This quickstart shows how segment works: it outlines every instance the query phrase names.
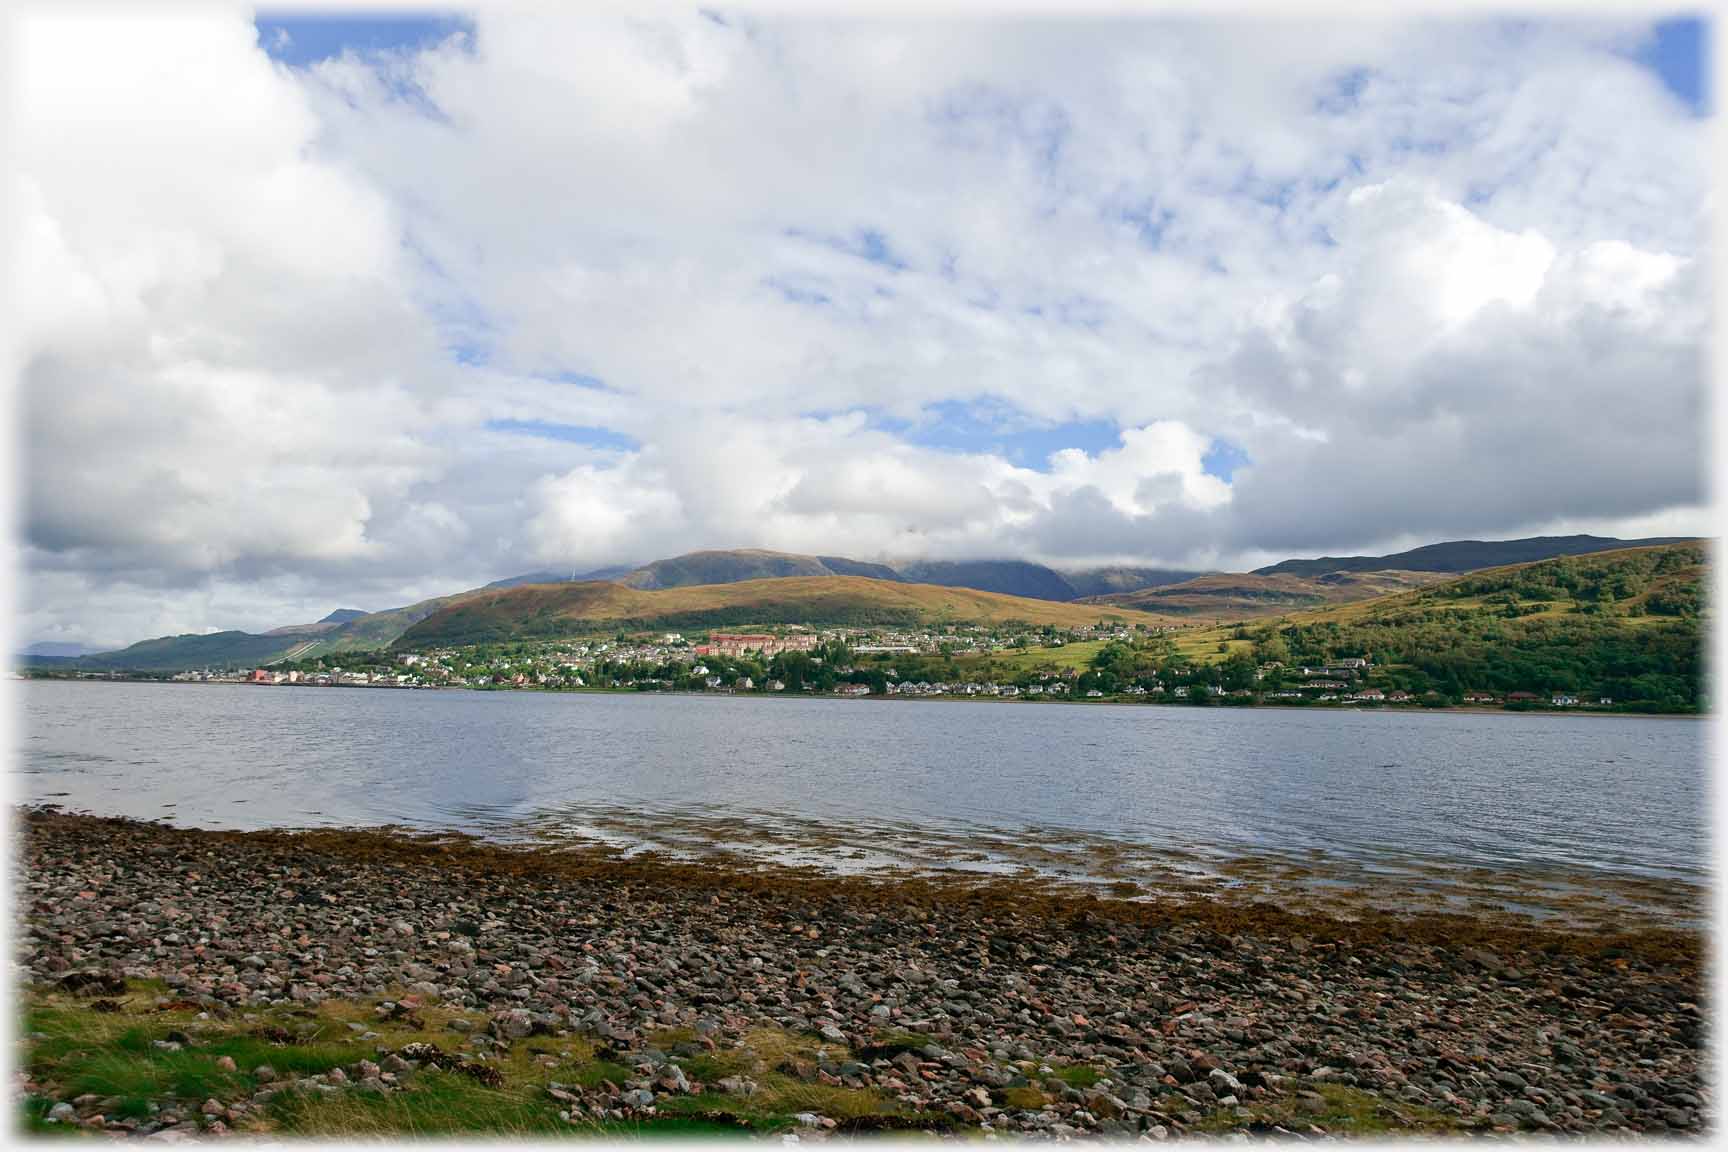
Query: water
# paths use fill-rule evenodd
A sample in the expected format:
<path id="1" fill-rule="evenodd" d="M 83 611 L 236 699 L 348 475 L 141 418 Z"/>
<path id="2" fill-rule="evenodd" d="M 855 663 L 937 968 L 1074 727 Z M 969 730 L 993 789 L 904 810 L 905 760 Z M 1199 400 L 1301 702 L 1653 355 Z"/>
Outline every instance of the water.
<path id="1" fill-rule="evenodd" d="M 581 836 L 688 851 L 725 844 L 776 858 L 839 867 L 1031 868 L 1098 877 L 1229 874 L 1233 860 L 1356 876 L 1553 874 L 1702 887 L 1709 866 L 1702 723 L 1641 717 L 1115 707 L 971 702 L 878 702 L 829 699 L 448 692 L 36 681 L 23 684 L 21 800 L 218 828 L 380 824 L 464 830 L 502 838 Z"/>

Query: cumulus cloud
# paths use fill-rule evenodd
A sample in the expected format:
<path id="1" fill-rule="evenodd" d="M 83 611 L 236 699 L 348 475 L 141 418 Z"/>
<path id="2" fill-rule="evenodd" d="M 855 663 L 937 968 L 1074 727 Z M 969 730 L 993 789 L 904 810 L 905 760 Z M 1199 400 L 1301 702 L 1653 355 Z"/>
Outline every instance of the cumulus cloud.
<path id="1" fill-rule="evenodd" d="M 239 14 L 29 11 L 19 22 L 17 211 L 28 637 L 126 641 L 151 632 L 289 623 L 346 604 L 377 609 L 539 566 L 633 562 L 698 547 L 757 546 L 873 557 L 1017 555 L 1057 563 L 1225 564 L 1575 525 L 1701 524 L 1707 238 L 1704 123 L 1626 55 L 1640 29 L 1613 23 L 958 22 L 818 21 L 697 12 L 604 13 L 499 7 L 437 44 L 292 68 L 273 61 Z M 945 440 L 947 412 L 979 402 L 1051 434 L 1034 451 Z M 1221 444 L 1245 460 L 1227 479 L 1206 467 Z M 1116 435 L 1064 445 L 1060 430 L 1085 422 Z"/>

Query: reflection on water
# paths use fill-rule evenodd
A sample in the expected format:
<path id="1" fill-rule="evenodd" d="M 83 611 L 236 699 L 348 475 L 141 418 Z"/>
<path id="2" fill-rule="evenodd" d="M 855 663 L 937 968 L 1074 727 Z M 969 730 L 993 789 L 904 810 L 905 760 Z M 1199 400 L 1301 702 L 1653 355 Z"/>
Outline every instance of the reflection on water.
<path id="1" fill-rule="evenodd" d="M 1135 892 L 1366 888 L 1440 906 L 1528 904 L 1534 910 L 1582 898 L 1608 909 L 1694 899 L 1705 880 L 1702 724 L 1653 718 L 1325 712 L 1048 705 L 355 690 L 32 682 L 24 686 L 24 741 L 18 763 L 26 799 L 204 827 L 383 824 L 460 829 L 515 842 L 597 841 L 626 849 L 860 871 L 1018 872 L 1114 886 Z"/>

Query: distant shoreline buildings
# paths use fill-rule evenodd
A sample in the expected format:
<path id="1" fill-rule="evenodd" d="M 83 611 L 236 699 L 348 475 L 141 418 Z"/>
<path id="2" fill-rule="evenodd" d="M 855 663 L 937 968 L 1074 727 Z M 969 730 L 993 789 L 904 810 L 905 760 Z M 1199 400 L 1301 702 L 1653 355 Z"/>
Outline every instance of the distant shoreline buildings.
<path id="1" fill-rule="evenodd" d="M 707 644 L 697 645 L 694 650 L 697 656 L 720 655 L 736 657 L 751 652 L 769 656 L 788 651 L 806 652 L 816 648 L 820 638 L 811 633 L 795 633 L 781 636 L 765 633 L 711 633 Z"/>

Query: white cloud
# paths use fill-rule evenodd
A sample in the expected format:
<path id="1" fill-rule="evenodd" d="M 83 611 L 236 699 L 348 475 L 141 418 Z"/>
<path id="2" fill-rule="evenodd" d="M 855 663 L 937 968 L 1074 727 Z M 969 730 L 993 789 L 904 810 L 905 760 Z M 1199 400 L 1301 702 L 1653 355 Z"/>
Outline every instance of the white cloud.
<path id="1" fill-rule="evenodd" d="M 1703 340 L 1707 329 L 1705 131 L 1646 71 L 1617 54 L 1636 32 L 1625 26 L 1151 21 L 847 22 L 486 8 L 471 35 L 388 59 L 345 56 L 299 72 L 270 62 L 239 15 L 212 10 L 142 16 L 34 10 L 20 22 L 18 207 L 28 576 L 25 632 L 126 638 L 154 630 L 283 624 L 366 593 L 373 608 L 551 563 L 604 563 L 735 544 L 848 554 L 1228 563 L 1284 552 L 1362 550 L 1384 541 L 1513 534 L 1560 523 L 1672 523 L 1702 503 Z M 1028 425 L 1115 421 L 1121 442 L 1037 461 L 945 443 L 932 404 L 986 401 Z M 611 429 L 630 449 L 501 430 L 495 420 Z M 1250 458 L 1228 484 L 1203 470 L 1219 438 Z"/>

